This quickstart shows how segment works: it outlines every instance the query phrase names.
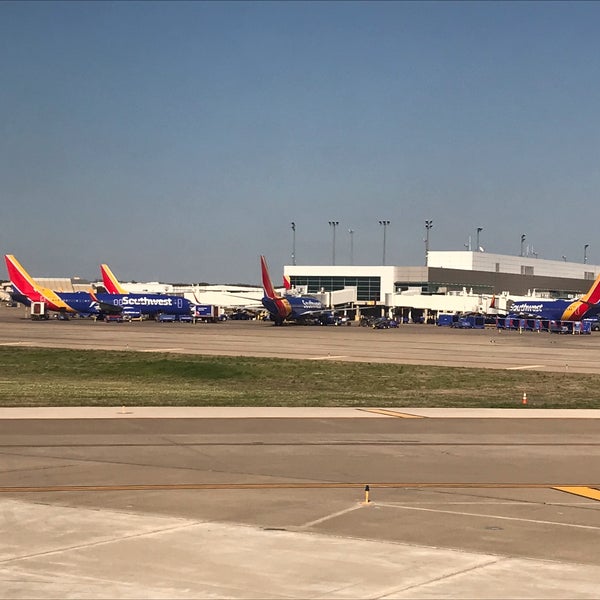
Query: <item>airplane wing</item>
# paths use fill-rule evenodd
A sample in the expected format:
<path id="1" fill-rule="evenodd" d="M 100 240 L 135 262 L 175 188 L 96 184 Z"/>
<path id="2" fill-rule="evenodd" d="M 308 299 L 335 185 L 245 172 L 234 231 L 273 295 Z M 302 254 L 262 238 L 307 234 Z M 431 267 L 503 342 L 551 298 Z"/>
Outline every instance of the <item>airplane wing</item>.
<path id="1" fill-rule="evenodd" d="M 120 314 L 123 312 L 123 308 L 114 304 L 102 301 L 99 300 L 93 291 L 90 290 L 89 293 L 94 303 L 94 307 L 100 312 L 107 314 Z"/>

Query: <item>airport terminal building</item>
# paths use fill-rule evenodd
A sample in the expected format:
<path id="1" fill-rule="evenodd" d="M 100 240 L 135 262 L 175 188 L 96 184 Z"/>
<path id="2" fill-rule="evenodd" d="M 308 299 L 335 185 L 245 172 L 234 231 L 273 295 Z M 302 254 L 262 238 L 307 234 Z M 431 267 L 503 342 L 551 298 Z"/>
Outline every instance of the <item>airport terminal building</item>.
<path id="1" fill-rule="evenodd" d="M 530 256 L 514 256 L 471 251 L 430 251 L 426 266 L 310 266 L 286 265 L 283 271 L 290 279 L 293 286 L 312 295 L 317 295 L 329 305 L 350 307 L 350 303 L 359 307 L 376 306 L 389 309 L 411 308 L 437 311 L 488 312 L 491 305 L 501 308 L 502 299 L 518 296 L 532 296 L 549 298 L 576 297 L 586 292 L 600 272 L 599 265 L 540 259 Z"/>

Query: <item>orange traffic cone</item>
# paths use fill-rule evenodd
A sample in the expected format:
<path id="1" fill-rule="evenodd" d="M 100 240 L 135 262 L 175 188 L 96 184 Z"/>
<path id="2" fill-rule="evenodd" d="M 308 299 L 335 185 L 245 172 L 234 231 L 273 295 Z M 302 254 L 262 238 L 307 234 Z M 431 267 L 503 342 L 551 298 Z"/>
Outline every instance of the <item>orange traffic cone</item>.
<path id="1" fill-rule="evenodd" d="M 525 391 L 523 394 L 522 401 L 522 405 L 527 405 L 527 394 Z"/>

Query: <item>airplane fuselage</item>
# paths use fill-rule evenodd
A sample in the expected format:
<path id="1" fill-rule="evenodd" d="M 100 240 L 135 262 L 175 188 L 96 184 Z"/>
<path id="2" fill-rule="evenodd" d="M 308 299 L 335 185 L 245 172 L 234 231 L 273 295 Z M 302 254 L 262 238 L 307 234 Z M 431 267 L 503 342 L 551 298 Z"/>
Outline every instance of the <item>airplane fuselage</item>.
<path id="1" fill-rule="evenodd" d="M 109 306 L 114 307 L 114 312 L 137 312 L 150 316 L 164 313 L 178 315 L 191 315 L 193 304 L 188 300 L 179 296 L 152 294 L 114 294 L 100 293 L 93 296 L 86 292 L 68 292 L 56 294 L 73 312 L 85 314 L 99 314 L 108 311 Z M 55 306 L 47 302 L 48 310 L 58 310 Z M 40 297 L 38 301 L 44 301 L 44 297 Z M 32 298 L 33 302 L 37 300 Z"/>
<path id="2" fill-rule="evenodd" d="M 315 311 L 320 311 L 324 310 L 322 303 L 314 297 L 291 296 L 277 297 L 272 298 L 265 296 L 262 300 L 263 306 L 268 310 L 271 315 L 273 320 L 284 320 L 297 321 L 310 318 Z"/>
<path id="3" fill-rule="evenodd" d="M 595 316 L 600 312 L 600 306 L 579 300 L 547 300 L 543 301 L 529 301 L 517 302 L 512 305 L 510 309 L 510 315 L 523 315 L 541 318 L 550 320 L 577 321 Z"/>

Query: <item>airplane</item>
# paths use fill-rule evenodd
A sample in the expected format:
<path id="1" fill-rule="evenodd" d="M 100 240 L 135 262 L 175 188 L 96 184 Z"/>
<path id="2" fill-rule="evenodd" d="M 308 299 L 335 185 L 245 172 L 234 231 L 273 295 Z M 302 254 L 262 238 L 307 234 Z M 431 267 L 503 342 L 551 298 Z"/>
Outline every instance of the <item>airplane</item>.
<path id="1" fill-rule="evenodd" d="M 269 273 L 265 257 L 261 255 L 261 266 L 264 295 L 262 299 L 262 304 L 270 314 L 270 317 L 276 326 L 280 326 L 286 321 L 304 322 L 311 318 L 317 318 L 326 313 L 330 313 L 317 298 L 306 296 L 295 296 L 291 295 L 281 296 L 274 289 Z"/>
<path id="2" fill-rule="evenodd" d="M 156 294 L 136 294 L 120 293 L 116 294 L 85 292 L 62 292 L 58 293 L 40 286 L 31 277 L 13 255 L 5 255 L 5 260 L 11 284 L 15 293 L 27 300 L 26 304 L 33 302 L 43 302 L 47 310 L 54 311 L 65 314 L 83 314 L 103 316 L 107 314 L 127 314 L 138 313 L 156 316 L 162 313 L 180 315 L 192 315 L 194 304 L 181 296 L 176 296 Z"/>
<path id="3" fill-rule="evenodd" d="M 200 316 L 198 310 L 201 305 L 181 296 L 175 296 L 164 294 L 133 294 L 128 292 L 121 284 L 107 264 L 104 263 L 100 265 L 100 270 L 102 274 L 102 284 L 109 295 L 114 296 L 119 295 L 123 296 L 123 301 L 127 303 L 124 309 L 126 313 L 133 314 L 156 314 L 160 313 L 167 314 L 185 314 L 195 316 Z M 171 310 L 161 310 L 153 311 L 144 310 L 142 304 L 135 303 L 137 298 L 171 299 L 174 305 L 179 306 L 182 300 L 190 308 L 182 313 Z"/>
<path id="4" fill-rule="evenodd" d="M 577 300 L 563 300 L 565 299 L 517 301 L 512 304 L 508 316 L 526 316 L 559 321 L 580 321 L 586 318 L 597 316 L 600 312 L 600 274 L 593 283 L 587 293 Z"/>

